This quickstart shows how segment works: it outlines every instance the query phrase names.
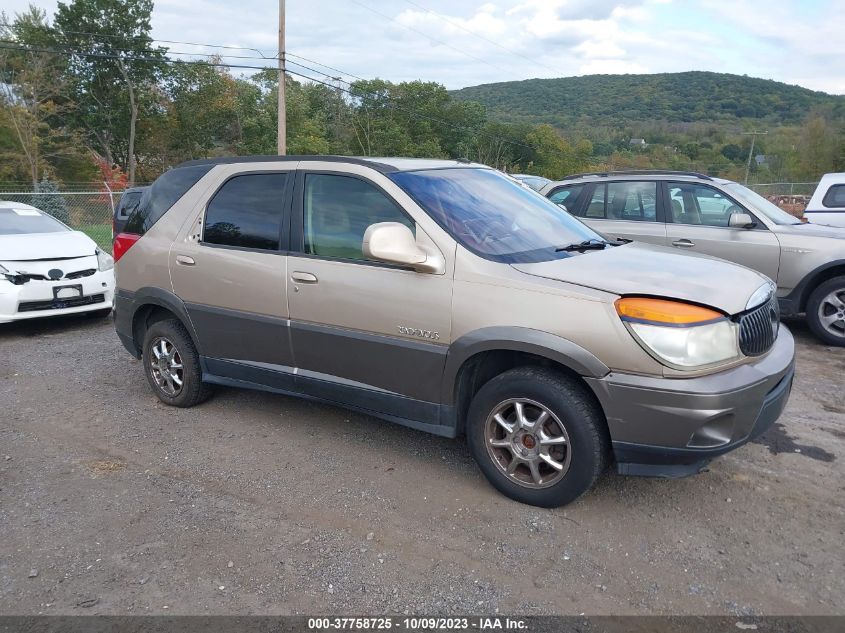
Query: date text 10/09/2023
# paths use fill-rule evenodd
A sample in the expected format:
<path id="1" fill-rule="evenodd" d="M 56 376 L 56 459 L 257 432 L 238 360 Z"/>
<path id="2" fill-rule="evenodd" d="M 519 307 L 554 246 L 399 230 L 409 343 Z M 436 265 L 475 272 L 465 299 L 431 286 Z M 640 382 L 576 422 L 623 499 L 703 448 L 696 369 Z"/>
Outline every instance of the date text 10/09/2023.
<path id="1" fill-rule="evenodd" d="M 498 630 L 525 631 L 528 627 L 527 621 L 518 618 L 502 617 L 406 617 L 401 618 L 387 617 L 340 617 L 308 618 L 308 629 L 313 631 L 336 630 L 388 630 L 392 629 L 412 631 L 482 630 Z"/>

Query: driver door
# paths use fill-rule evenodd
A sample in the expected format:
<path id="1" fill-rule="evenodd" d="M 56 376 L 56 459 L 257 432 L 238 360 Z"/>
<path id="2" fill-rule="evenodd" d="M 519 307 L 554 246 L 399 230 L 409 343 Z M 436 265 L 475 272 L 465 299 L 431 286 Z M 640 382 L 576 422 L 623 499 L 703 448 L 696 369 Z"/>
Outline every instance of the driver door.
<path id="1" fill-rule="evenodd" d="M 718 189 L 698 183 L 670 183 L 665 183 L 666 189 L 664 199 L 668 201 L 669 209 L 667 213 L 667 244 L 681 251 L 705 254 L 737 263 L 760 272 L 777 281 L 780 261 L 780 245 L 776 237 L 756 216 Z M 749 229 L 729 227 L 730 216 L 734 213 L 749 213 L 756 221 L 756 227 Z"/>

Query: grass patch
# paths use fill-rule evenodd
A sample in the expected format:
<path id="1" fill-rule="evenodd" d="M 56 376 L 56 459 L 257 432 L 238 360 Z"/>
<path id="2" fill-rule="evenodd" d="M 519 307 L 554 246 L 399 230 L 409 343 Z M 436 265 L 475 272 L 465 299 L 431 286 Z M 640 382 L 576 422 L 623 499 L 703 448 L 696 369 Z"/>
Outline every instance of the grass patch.
<path id="1" fill-rule="evenodd" d="M 86 465 L 94 478 L 101 476 L 111 474 L 123 470 L 125 467 L 125 463 L 119 461 L 107 460 L 102 461 L 97 461 L 91 462 Z"/>
<path id="2" fill-rule="evenodd" d="M 112 226 L 109 224 L 98 224 L 79 227 L 78 229 L 93 239 L 102 250 L 109 253 L 112 253 Z"/>

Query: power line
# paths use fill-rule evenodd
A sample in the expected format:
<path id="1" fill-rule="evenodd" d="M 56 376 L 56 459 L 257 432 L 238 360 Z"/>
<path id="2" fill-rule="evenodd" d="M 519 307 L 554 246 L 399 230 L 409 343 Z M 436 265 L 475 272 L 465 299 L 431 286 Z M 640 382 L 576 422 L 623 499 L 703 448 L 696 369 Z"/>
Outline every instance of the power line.
<path id="1" fill-rule="evenodd" d="M 297 55 L 287 52 L 286 57 L 291 57 L 305 61 L 327 69 L 353 78 L 362 81 L 367 81 L 366 79 L 345 71 L 336 68 L 299 55 Z"/>
<path id="2" fill-rule="evenodd" d="M 119 60 L 126 62 L 148 62 L 190 65 L 218 68 L 232 68 L 263 71 L 278 71 L 278 67 L 263 66 L 194 60 L 177 60 L 164 58 L 146 57 L 135 56 L 128 58 L 112 54 L 50 49 L 46 48 L 15 45 L 17 41 L 0 39 L 0 50 L 13 50 L 48 54 Z M 528 144 L 499 137 L 481 130 L 457 124 L 400 107 L 395 104 L 391 104 L 394 110 L 405 113 L 414 118 L 431 121 L 456 130 L 471 131 L 481 137 L 486 137 L 510 145 L 536 151 L 536 147 Z M 298 71 L 286 69 L 287 73 L 342 92 L 354 98 L 359 98 L 363 95 L 378 96 L 375 92 L 357 91 L 324 81 Z M 318 74 L 323 74 L 317 70 L 295 62 L 289 62 L 297 66 Z M 342 82 L 352 87 L 351 82 Z"/>
<path id="3" fill-rule="evenodd" d="M 250 58 L 252 59 L 273 59 L 276 57 L 268 57 L 260 50 L 255 48 L 229 45 L 221 45 L 161 39 L 144 36 L 133 36 L 104 33 L 97 33 L 81 31 L 62 30 L 62 32 L 71 34 L 125 41 L 127 42 L 141 40 L 169 44 L 173 44 L 195 46 L 209 48 L 217 48 L 231 50 L 246 50 L 256 52 L 260 57 Z M 16 25 L 4 22 L 0 22 L 0 26 L 12 28 Z"/>

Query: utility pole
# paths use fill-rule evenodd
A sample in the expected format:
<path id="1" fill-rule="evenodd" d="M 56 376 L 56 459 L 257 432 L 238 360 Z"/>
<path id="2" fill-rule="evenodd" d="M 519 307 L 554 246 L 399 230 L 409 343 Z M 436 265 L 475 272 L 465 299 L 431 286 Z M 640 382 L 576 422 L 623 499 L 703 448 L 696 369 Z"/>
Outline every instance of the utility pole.
<path id="1" fill-rule="evenodd" d="M 769 131 L 753 131 L 751 132 L 743 133 L 743 135 L 751 135 L 752 139 L 747 162 L 744 185 L 747 185 L 749 177 L 751 162 L 753 156 L 753 152 L 755 144 L 756 136 L 761 135 L 767 135 Z"/>
<path id="2" fill-rule="evenodd" d="M 286 154 L 286 109 L 285 86 L 285 0 L 279 0 L 279 30 L 278 34 L 279 46 L 278 65 L 279 69 L 278 88 L 278 155 L 282 156 Z"/>

